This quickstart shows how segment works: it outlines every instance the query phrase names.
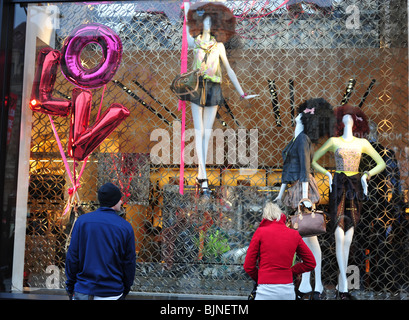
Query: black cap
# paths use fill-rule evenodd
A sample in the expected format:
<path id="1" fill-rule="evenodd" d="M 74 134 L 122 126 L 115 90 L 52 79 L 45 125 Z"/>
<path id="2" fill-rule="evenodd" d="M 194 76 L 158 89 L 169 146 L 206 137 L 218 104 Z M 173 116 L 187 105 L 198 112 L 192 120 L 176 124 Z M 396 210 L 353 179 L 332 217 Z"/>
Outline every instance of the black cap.
<path id="1" fill-rule="evenodd" d="M 101 207 L 112 207 L 116 205 L 122 197 L 122 194 L 119 188 L 113 184 L 109 182 L 100 187 L 98 191 L 98 199 Z"/>

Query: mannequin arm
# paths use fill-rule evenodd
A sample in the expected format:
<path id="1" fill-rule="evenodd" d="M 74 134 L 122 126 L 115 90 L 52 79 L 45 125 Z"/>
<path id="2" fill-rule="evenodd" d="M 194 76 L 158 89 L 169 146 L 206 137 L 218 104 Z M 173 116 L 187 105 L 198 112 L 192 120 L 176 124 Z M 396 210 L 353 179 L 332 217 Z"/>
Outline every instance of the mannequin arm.
<path id="1" fill-rule="evenodd" d="M 286 188 L 287 184 L 283 183 L 282 182 L 281 187 L 279 193 L 275 200 L 276 201 L 281 201 L 282 199 L 282 197 Z"/>
<path id="2" fill-rule="evenodd" d="M 223 43 L 219 42 L 218 44 L 219 50 L 219 54 L 227 73 L 235 88 L 238 93 L 242 96 L 244 95 L 244 92 L 240 84 L 234 71 L 230 66 L 229 62 L 227 58 L 225 48 Z"/>
<path id="3" fill-rule="evenodd" d="M 368 185 L 367 181 L 369 180 L 371 176 L 375 175 L 381 172 L 386 168 L 386 164 L 385 162 L 379 154 L 365 138 L 363 141 L 362 153 L 363 152 L 369 155 L 375 161 L 377 165 L 373 168 L 367 173 L 364 173 L 361 178 L 361 182 L 363 189 L 364 194 L 367 195 L 368 191 Z"/>
<path id="4" fill-rule="evenodd" d="M 186 24 L 186 30 L 188 46 L 191 47 L 195 46 L 194 45 L 194 38 L 190 35 L 189 28 L 188 24 Z M 190 5 L 189 1 L 185 1 L 187 2 L 183 2 L 183 3 L 184 12 L 185 16 L 187 22 L 187 17 L 190 6 Z"/>
<path id="5" fill-rule="evenodd" d="M 366 196 L 368 192 L 368 188 L 367 179 L 368 177 L 365 173 L 361 178 L 361 183 L 363 190 L 363 192 Z"/>
<path id="6" fill-rule="evenodd" d="M 318 164 L 317 161 L 324 155 L 329 151 L 332 151 L 333 143 L 332 137 L 331 139 L 330 137 L 314 154 L 314 156 L 311 165 L 316 171 L 324 174 L 328 177 L 329 181 L 329 191 L 332 192 L 332 176 L 330 172 Z"/>
<path id="7" fill-rule="evenodd" d="M 328 177 L 329 183 L 329 192 L 332 192 L 332 176 L 330 172 L 328 171 L 327 170 L 326 176 Z"/>
<path id="8" fill-rule="evenodd" d="M 221 59 L 223 64 L 230 79 L 239 95 L 245 99 L 249 99 L 257 96 L 259 95 L 245 95 L 245 94 L 240 84 L 234 71 L 230 66 L 228 59 L 227 59 L 225 47 L 223 43 L 219 42 L 218 44 L 219 50 L 220 59 Z"/>
<path id="9" fill-rule="evenodd" d="M 308 192 L 309 182 L 302 182 L 302 196 L 303 198 L 307 198 L 308 200 Z M 312 203 L 307 201 L 304 201 L 303 203 L 305 207 L 310 208 L 312 205 Z"/>
<path id="10" fill-rule="evenodd" d="M 311 165 L 316 171 L 324 174 L 327 175 L 328 171 L 329 170 L 327 170 L 317 163 L 317 161 L 329 151 L 332 151 L 333 142 L 331 137 L 314 153 L 313 159 Z"/>
<path id="11" fill-rule="evenodd" d="M 363 143 L 362 152 L 366 153 L 367 154 L 375 161 L 377 165 L 369 171 L 369 178 L 381 172 L 386 168 L 386 164 L 385 162 L 380 155 L 372 146 L 369 142 L 368 140 L 364 139 Z M 363 174 L 366 175 L 368 174 Z"/>
<path id="12" fill-rule="evenodd" d="M 302 182 L 302 197 L 304 198 L 308 198 L 308 191 L 309 183 L 307 182 Z"/>

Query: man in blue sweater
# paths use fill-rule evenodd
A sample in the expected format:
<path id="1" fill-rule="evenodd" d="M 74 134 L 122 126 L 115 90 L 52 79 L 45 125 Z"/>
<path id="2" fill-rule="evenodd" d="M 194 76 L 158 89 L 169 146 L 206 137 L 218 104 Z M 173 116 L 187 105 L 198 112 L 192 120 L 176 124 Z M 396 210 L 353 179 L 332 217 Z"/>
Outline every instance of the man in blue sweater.
<path id="1" fill-rule="evenodd" d="M 71 299 L 78 300 L 110 300 L 123 299 L 127 295 L 134 280 L 136 263 L 135 243 L 133 229 L 129 222 L 118 215 L 122 202 L 122 194 L 118 187 L 110 183 L 105 183 L 98 191 L 98 199 L 101 206 L 96 211 L 85 214 L 79 217 L 73 227 L 70 245 L 66 257 L 66 289 Z"/>

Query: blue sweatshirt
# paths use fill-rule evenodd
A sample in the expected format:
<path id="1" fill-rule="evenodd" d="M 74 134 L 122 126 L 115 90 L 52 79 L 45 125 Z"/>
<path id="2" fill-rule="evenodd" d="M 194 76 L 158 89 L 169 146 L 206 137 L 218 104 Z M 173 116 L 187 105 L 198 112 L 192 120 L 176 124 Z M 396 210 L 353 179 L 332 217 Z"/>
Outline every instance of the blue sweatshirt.
<path id="1" fill-rule="evenodd" d="M 75 292 L 102 297 L 115 296 L 128 293 L 134 280 L 136 263 L 136 259 L 134 233 L 132 227 L 129 222 L 117 215 L 113 209 L 105 207 L 101 207 L 95 211 L 80 216 L 75 223 L 73 228 L 70 245 L 66 257 L 66 286 L 69 293 Z"/>

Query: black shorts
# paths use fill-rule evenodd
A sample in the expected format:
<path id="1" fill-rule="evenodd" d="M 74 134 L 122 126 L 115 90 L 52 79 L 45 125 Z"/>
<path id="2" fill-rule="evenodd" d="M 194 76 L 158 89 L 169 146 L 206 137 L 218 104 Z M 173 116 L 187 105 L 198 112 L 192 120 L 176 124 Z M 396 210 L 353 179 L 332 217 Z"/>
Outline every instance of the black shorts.
<path id="1" fill-rule="evenodd" d="M 202 79 L 204 78 L 200 77 L 199 86 L 199 97 L 195 99 L 191 99 L 190 101 L 200 106 L 205 107 L 216 106 L 216 105 L 220 106 L 223 102 L 224 98 L 223 97 L 220 83 L 216 83 L 211 81 L 207 79 Z M 205 97 L 205 102 L 203 105 L 202 97 L 204 91 Z M 202 89 L 204 88 L 205 90 Z"/>

